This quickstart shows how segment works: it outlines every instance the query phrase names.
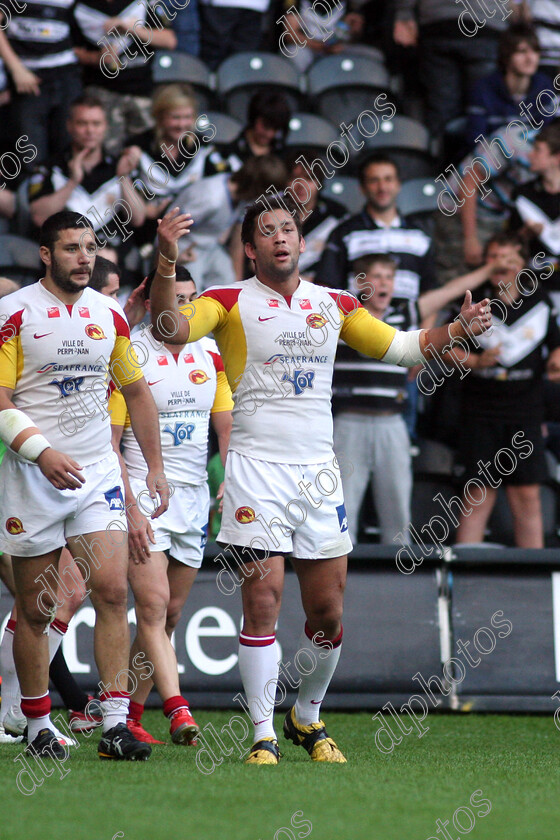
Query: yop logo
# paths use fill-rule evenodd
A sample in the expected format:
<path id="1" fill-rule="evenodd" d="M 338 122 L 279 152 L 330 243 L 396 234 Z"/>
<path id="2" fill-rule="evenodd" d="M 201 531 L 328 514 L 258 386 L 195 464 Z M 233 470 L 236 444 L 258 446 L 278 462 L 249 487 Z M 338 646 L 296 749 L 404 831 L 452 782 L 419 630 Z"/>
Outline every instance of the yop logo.
<path id="1" fill-rule="evenodd" d="M 5 525 L 6 530 L 12 535 L 17 535 L 22 533 L 26 533 L 22 523 L 20 519 L 16 517 L 11 517 L 6 520 Z"/>
<path id="2" fill-rule="evenodd" d="M 195 428 L 195 424 L 186 424 L 182 421 L 176 423 L 174 429 L 167 425 L 163 431 L 171 435 L 173 439 L 173 446 L 178 446 L 185 440 L 191 440 L 191 436 Z"/>
<path id="3" fill-rule="evenodd" d="M 124 510 L 123 498 L 122 493 L 120 486 L 116 486 L 103 494 L 109 506 L 109 510 Z"/>
<path id="4" fill-rule="evenodd" d="M 96 324 L 91 323 L 85 326 L 85 331 L 86 335 L 90 338 L 97 340 L 105 339 L 106 337 L 101 327 Z"/>
<path id="5" fill-rule="evenodd" d="M 284 373 L 281 380 L 283 382 L 288 382 L 294 387 L 294 395 L 298 396 L 303 393 L 304 390 L 313 387 L 313 383 L 315 372 L 311 371 L 294 370 L 292 377 L 290 377 L 289 373 Z"/>
<path id="6" fill-rule="evenodd" d="M 341 505 L 336 507 L 336 511 L 338 516 L 339 524 L 341 533 L 348 532 L 348 527 L 347 516 L 344 503 Z"/>
<path id="7" fill-rule="evenodd" d="M 54 379 L 48 384 L 55 385 L 59 388 L 60 393 L 60 397 L 65 398 L 74 393 L 79 392 L 84 380 L 84 377 L 76 377 L 66 376 L 60 381 Z"/>
<path id="8" fill-rule="evenodd" d="M 323 315 L 316 313 L 310 313 L 306 318 L 306 323 L 313 329 L 319 329 L 327 324 L 327 319 Z"/>

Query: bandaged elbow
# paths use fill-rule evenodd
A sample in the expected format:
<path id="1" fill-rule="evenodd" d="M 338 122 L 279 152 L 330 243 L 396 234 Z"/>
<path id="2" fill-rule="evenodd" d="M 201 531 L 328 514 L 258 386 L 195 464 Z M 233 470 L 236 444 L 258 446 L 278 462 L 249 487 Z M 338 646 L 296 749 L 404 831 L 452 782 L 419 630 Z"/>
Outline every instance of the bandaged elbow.
<path id="1" fill-rule="evenodd" d="M 388 349 L 382 359 L 383 361 L 405 367 L 412 367 L 418 364 L 423 364 L 426 360 L 420 348 L 420 335 L 423 330 L 416 330 L 411 332 L 397 331 Z"/>

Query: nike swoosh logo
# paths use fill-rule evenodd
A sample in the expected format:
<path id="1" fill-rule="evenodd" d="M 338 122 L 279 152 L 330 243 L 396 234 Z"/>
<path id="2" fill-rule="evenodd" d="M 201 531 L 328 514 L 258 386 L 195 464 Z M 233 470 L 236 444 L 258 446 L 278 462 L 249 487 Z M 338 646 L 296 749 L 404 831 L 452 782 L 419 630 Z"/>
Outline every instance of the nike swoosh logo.
<path id="1" fill-rule="evenodd" d="M 259 316 L 258 320 L 261 322 L 268 321 L 278 316 L 276 316 L 264 317 Z"/>
<path id="2" fill-rule="evenodd" d="M 323 701 L 312 701 L 314 700 L 310 701 L 311 704 L 319 704 Z"/>
<path id="3" fill-rule="evenodd" d="M 262 724 L 262 723 L 266 722 L 266 719 L 257 722 L 253 721 L 253 725 L 257 726 L 258 725 Z"/>
<path id="4" fill-rule="evenodd" d="M 52 334 L 52 332 L 49 332 L 49 333 L 38 335 L 40 334 L 35 333 L 34 336 L 35 339 L 39 339 L 41 338 Z"/>
<path id="5" fill-rule="evenodd" d="M 159 383 L 160 382 L 164 380 L 162 379 L 152 382 L 148 382 L 148 385 L 151 386 L 152 386 Z"/>

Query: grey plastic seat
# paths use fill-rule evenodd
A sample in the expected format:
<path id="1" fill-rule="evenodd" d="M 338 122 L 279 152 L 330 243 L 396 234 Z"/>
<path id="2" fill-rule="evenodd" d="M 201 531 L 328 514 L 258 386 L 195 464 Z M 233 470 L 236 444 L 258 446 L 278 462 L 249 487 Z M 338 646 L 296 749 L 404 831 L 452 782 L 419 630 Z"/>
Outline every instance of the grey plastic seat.
<path id="1" fill-rule="evenodd" d="M 274 88 L 284 92 L 293 111 L 298 110 L 302 103 L 302 77 L 293 63 L 282 55 L 264 52 L 241 52 L 233 55 L 224 60 L 216 71 L 216 90 L 226 111 L 236 118 L 245 120 L 249 100 L 259 88 Z"/>
<path id="2" fill-rule="evenodd" d="M 157 51 L 152 62 L 152 79 L 155 85 L 163 85 L 175 83 L 186 83 L 192 86 L 197 96 L 199 109 L 206 109 L 215 103 L 214 86 L 214 80 L 206 64 L 194 56 L 180 51 Z"/>

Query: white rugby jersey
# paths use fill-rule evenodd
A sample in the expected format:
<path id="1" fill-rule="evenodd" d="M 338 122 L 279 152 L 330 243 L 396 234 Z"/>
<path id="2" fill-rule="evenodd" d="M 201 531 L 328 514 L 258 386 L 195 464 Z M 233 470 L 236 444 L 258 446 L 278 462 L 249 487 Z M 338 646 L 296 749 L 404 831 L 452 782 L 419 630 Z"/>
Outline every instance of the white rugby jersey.
<path id="1" fill-rule="evenodd" d="M 136 330 L 131 336 L 144 373 L 158 409 L 163 460 L 166 477 L 171 481 L 189 484 L 203 484 L 207 479 L 206 469 L 208 450 L 208 429 L 211 412 L 231 411 L 233 404 L 222 361 L 215 342 L 207 337 L 185 346 L 173 354 L 163 346 L 157 351 L 154 338 Z M 110 398 L 111 424 L 123 426 L 122 445 L 123 458 L 130 476 L 144 480 L 147 474 L 148 468 L 132 429 L 121 392 L 114 391 Z"/>
<path id="2" fill-rule="evenodd" d="M 385 354 L 396 332 L 394 328 L 374 318 L 348 292 L 329 289 L 302 280 L 293 296 L 283 297 L 253 277 L 227 286 L 207 289 L 197 300 L 181 307 L 182 314 L 190 321 L 190 341 L 196 341 L 212 330 L 222 356 L 234 399 L 233 426 L 229 448 L 243 455 L 270 462 L 298 464 L 322 463 L 332 458 L 332 425 L 331 398 L 333 367 L 339 335 L 350 346 L 367 355 L 379 358 Z"/>
<path id="3" fill-rule="evenodd" d="M 122 309 L 116 301 L 87 287 L 75 304 L 67 305 L 43 286 L 40 281 L 2 298 L 0 302 L 0 385 L 13 390 L 13 404 L 28 415 L 54 448 L 67 454 L 83 466 L 99 461 L 111 452 L 110 416 L 106 410 L 111 377 L 119 384 L 125 385 L 141 379 L 142 372 L 130 343 L 129 327 Z"/>

